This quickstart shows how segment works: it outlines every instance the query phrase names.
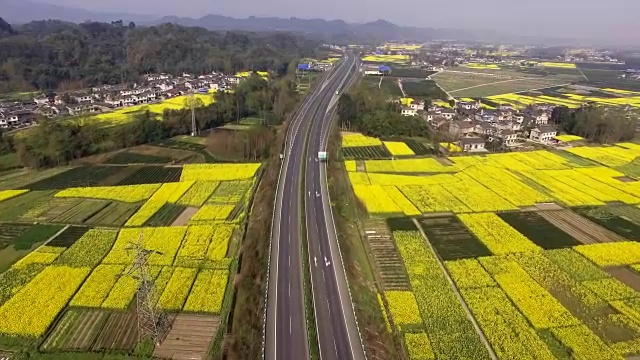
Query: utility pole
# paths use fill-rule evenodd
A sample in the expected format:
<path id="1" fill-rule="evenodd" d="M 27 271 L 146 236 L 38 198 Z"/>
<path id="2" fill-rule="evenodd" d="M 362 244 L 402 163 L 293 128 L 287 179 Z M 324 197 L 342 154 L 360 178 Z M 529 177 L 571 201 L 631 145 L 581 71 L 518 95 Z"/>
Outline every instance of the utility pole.
<path id="1" fill-rule="evenodd" d="M 196 136 L 198 135 L 198 131 L 197 126 L 195 115 L 195 97 L 194 93 L 191 93 L 189 97 L 191 112 L 191 126 L 192 130 L 191 132 L 191 136 Z"/>

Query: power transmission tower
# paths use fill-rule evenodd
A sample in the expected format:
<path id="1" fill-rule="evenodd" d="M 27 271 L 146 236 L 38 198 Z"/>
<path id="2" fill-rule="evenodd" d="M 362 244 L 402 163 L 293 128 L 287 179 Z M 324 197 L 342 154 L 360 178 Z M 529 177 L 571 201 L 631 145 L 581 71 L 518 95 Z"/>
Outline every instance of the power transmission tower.
<path id="1" fill-rule="evenodd" d="M 145 249 L 143 245 L 143 235 L 141 233 L 137 243 L 131 241 L 125 251 L 134 251 L 134 260 L 131 268 L 127 271 L 117 276 L 118 278 L 124 276 L 129 276 L 138 282 L 136 293 L 136 308 L 138 323 L 138 331 L 139 339 L 151 338 L 157 345 L 161 340 L 168 328 L 168 318 L 166 314 L 156 307 L 157 299 L 155 288 L 154 279 L 147 264 L 149 257 L 155 254 L 163 255 L 162 253 L 154 250 Z"/>
<path id="2" fill-rule="evenodd" d="M 191 132 L 191 136 L 195 136 L 198 135 L 198 131 L 196 122 L 195 113 L 195 97 L 194 93 L 189 94 L 189 99 L 191 111 L 191 126 L 192 130 Z"/>

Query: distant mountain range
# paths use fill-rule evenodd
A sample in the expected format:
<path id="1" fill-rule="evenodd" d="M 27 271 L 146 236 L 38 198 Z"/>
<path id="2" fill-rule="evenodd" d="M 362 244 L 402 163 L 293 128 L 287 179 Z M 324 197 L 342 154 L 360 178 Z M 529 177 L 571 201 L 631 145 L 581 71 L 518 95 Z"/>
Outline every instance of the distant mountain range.
<path id="1" fill-rule="evenodd" d="M 35 2 L 27 0 L 0 0 L 0 16 L 13 25 L 37 20 L 54 19 L 77 23 L 89 20 L 105 22 L 120 20 L 126 23 L 132 21 L 139 25 L 147 26 L 163 23 L 173 23 L 185 26 L 197 26 L 212 30 L 280 31 L 286 31 L 302 33 L 315 37 L 320 37 L 328 41 L 363 41 L 410 40 L 414 41 L 449 40 L 521 43 L 525 44 L 540 43 L 550 45 L 571 43 L 577 46 L 581 41 L 570 39 L 535 38 L 513 35 L 499 31 L 422 28 L 399 26 L 384 20 L 380 20 L 362 24 L 352 24 L 339 20 L 328 21 L 323 19 L 280 18 L 274 17 L 250 17 L 242 19 L 218 15 L 207 15 L 197 19 L 193 18 L 170 16 L 159 18 L 153 16 L 123 13 L 105 13 Z"/>

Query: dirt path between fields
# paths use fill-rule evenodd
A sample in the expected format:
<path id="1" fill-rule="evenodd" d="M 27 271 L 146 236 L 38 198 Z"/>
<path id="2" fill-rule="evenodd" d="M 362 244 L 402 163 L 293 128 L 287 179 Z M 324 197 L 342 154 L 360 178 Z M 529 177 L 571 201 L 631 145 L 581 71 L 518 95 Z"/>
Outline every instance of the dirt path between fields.
<path id="1" fill-rule="evenodd" d="M 189 207 L 184 210 L 172 224 L 171 226 L 182 226 L 187 225 L 188 221 L 197 213 L 199 209 L 195 207 Z"/>

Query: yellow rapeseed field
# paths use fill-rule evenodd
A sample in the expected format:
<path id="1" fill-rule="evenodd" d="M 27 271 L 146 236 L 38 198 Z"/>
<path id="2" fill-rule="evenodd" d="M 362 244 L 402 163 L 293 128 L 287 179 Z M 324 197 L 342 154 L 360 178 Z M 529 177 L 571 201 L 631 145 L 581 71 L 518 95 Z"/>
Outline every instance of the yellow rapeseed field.
<path id="1" fill-rule="evenodd" d="M 386 291 L 384 294 L 387 300 L 389 310 L 394 324 L 401 329 L 405 328 L 408 325 L 418 325 L 422 323 L 422 321 L 415 296 L 411 291 Z"/>
<path id="2" fill-rule="evenodd" d="M 184 311 L 219 314 L 221 310 L 229 274 L 227 270 L 210 270 L 206 269 L 200 271 L 188 297 L 184 306 Z"/>
<path id="3" fill-rule="evenodd" d="M 384 141 L 383 143 L 384 145 L 389 151 L 392 155 L 397 156 L 415 155 L 415 153 L 404 142 L 400 142 Z"/>
<path id="4" fill-rule="evenodd" d="M 136 202 L 143 201 L 150 198 L 154 193 L 154 192 L 160 188 L 161 184 L 143 184 L 139 185 L 127 185 L 117 186 L 95 187 L 70 188 L 60 191 L 54 195 L 56 197 L 87 198 L 103 199 L 127 202 Z"/>
<path id="5" fill-rule="evenodd" d="M 0 307 L 0 333 L 17 336 L 37 338 L 44 334 L 47 329 L 79 287 L 90 272 L 90 268 L 74 268 L 63 266 L 48 266 L 16 294 Z"/>
<path id="6" fill-rule="evenodd" d="M 245 163 L 243 164 L 188 164 L 184 165 L 181 177 L 181 181 L 226 181 L 233 180 L 250 179 L 255 175 L 261 164 L 259 163 Z"/>
<path id="7" fill-rule="evenodd" d="M 350 147 L 373 146 L 378 146 L 383 144 L 379 139 L 371 137 L 366 136 L 361 134 L 342 134 L 342 147 Z"/>

